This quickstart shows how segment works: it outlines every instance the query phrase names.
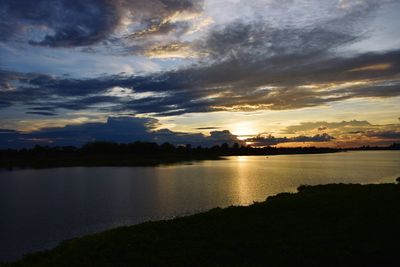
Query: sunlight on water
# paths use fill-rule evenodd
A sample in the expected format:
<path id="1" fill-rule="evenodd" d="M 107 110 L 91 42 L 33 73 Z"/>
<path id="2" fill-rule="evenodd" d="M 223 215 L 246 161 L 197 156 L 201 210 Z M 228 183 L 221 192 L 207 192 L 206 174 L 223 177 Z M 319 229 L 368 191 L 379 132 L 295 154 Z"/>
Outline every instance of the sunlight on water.
<path id="1" fill-rule="evenodd" d="M 287 191 L 294 192 L 298 186 L 303 184 L 350 183 L 369 183 L 392 182 L 400 175 L 400 151 L 373 151 L 310 155 L 248 156 L 229 157 L 225 160 L 196 162 L 192 164 L 185 164 L 155 167 L 121 167 L 65 168 L 34 170 L 0 171 L 0 259 L 14 258 L 26 252 L 53 246 L 62 240 L 89 233 L 121 225 L 132 224 L 150 220 L 163 219 L 231 205 L 247 205 L 257 201 L 263 201 L 268 196 Z"/>

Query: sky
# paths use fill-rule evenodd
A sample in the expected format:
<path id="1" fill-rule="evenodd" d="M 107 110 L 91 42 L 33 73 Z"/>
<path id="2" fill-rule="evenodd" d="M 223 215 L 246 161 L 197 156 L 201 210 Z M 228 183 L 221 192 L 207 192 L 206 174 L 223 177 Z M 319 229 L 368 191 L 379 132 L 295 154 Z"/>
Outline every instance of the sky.
<path id="1" fill-rule="evenodd" d="M 400 6 L 399 0 L 156 0 L 0 0 L 0 148 L 21 148 L 36 145 L 78 145 L 97 140 L 121 142 L 146 141 L 208 146 L 224 143 L 237 143 L 258 146 L 314 146 L 325 147 L 384 146 L 400 141 Z"/>

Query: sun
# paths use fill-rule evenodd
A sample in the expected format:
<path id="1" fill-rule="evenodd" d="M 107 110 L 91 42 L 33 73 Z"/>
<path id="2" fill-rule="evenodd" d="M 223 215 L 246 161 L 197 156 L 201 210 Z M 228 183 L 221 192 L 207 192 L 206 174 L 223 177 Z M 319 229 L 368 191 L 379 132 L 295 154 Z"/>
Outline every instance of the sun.
<path id="1" fill-rule="evenodd" d="M 232 125 L 231 130 L 232 133 L 236 135 L 237 135 L 238 139 L 243 140 L 251 136 L 255 135 L 255 128 L 252 122 L 240 122 Z"/>

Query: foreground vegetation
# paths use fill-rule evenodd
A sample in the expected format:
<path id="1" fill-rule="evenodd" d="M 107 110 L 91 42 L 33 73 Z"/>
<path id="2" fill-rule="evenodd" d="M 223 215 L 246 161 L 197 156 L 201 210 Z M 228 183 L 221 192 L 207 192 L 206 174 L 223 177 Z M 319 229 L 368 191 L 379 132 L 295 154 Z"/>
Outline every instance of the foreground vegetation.
<path id="1" fill-rule="evenodd" d="M 109 142 L 93 142 L 85 145 L 79 148 L 69 146 L 65 147 L 58 147 L 36 146 L 31 149 L 24 149 L 18 150 L 8 149 L 0 150 L 0 168 L 38 168 L 61 167 L 84 166 L 151 166 L 189 161 L 222 159 L 221 156 L 242 155 L 268 155 L 291 154 L 329 153 L 342 151 L 338 149 L 309 147 L 307 148 L 284 148 L 266 147 L 262 148 L 244 147 L 237 144 L 230 146 L 226 144 L 209 148 L 204 147 L 199 147 L 193 148 L 189 145 L 181 146 L 177 146 L 167 143 L 160 145 L 155 143 L 141 142 L 137 142 L 126 144 L 121 144 Z"/>
<path id="2" fill-rule="evenodd" d="M 128 227 L 122 227 L 97 234 L 66 241 L 53 250 L 32 254 L 17 262 L 6 266 L 398 266 L 400 231 L 400 184 L 373 184 L 369 185 L 347 184 L 332 184 L 315 186 L 301 186 L 298 193 L 283 193 L 247 207 L 231 207 L 224 209 L 214 209 L 208 212 L 167 221 L 150 222 Z"/>

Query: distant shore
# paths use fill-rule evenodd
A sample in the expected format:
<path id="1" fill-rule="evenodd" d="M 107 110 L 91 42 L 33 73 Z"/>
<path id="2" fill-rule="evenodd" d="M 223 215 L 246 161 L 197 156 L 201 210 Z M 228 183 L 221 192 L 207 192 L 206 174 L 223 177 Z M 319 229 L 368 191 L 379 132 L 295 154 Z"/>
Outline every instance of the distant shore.
<path id="1" fill-rule="evenodd" d="M 394 144 L 388 147 L 365 147 L 346 149 L 318 147 L 271 147 L 273 146 L 261 147 L 241 146 L 236 143 L 231 146 L 227 144 L 218 145 L 211 147 L 196 147 L 194 148 L 189 145 L 177 146 L 167 143 L 161 145 L 154 143 L 142 142 L 138 142 L 123 144 L 108 142 L 93 142 L 85 145 L 79 148 L 68 146 L 60 147 L 38 146 L 28 149 L 4 149 L 0 150 L 0 168 L 4 169 L 23 168 L 45 168 L 68 167 L 115 166 L 154 166 L 168 164 L 180 163 L 203 160 L 219 160 L 226 156 L 253 156 L 258 155 L 265 156 L 299 154 L 310 154 L 333 153 L 347 151 L 388 150 L 400 150 L 400 144 Z"/>
<path id="2" fill-rule="evenodd" d="M 21 168 L 44 168 L 90 166 L 154 166 L 168 164 L 180 163 L 203 160 L 221 160 L 224 156 L 255 155 L 263 155 L 302 154 L 329 153 L 340 152 L 342 149 L 309 147 L 287 148 L 265 147 L 261 148 L 245 147 L 240 147 L 237 143 L 230 147 L 226 144 L 209 148 L 197 147 L 193 149 L 190 145 L 182 146 L 175 146 L 167 143 L 160 145 L 154 143 L 138 142 L 127 144 L 121 144 L 106 142 L 95 142 L 86 144 L 80 148 L 72 147 L 58 147 L 36 146 L 30 149 L 22 149 L 18 150 L 6 149 L 0 150 L 0 168 L 6 169 Z"/>
<path id="3" fill-rule="evenodd" d="M 211 155 L 201 155 L 185 156 L 169 154 L 171 155 L 156 155 L 152 156 L 148 155 L 131 155 L 109 154 L 98 154 L 96 155 L 58 155 L 49 157 L 45 156 L 16 158 L 4 160 L 0 161 L 0 168 L 9 170 L 18 169 L 40 169 L 66 167 L 114 167 L 119 166 L 121 167 L 128 166 L 132 167 L 137 166 L 145 167 L 174 164 L 179 163 L 185 163 L 204 160 L 222 160 L 222 157 Z"/>
<path id="4" fill-rule="evenodd" d="M 121 227 L 100 233 L 66 241 L 53 250 L 31 254 L 16 262 L 1 266 L 181 266 L 395 266 L 398 262 L 398 241 L 400 237 L 400 184 L 331 184 L 314 186 L 300 186 L 297 193 L 282 193 L 269 198 L 263 202 L 244 207 L 217 208 L 204 213 L 165 221 L 149 222 L 127 227 Z"/>

